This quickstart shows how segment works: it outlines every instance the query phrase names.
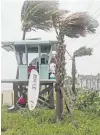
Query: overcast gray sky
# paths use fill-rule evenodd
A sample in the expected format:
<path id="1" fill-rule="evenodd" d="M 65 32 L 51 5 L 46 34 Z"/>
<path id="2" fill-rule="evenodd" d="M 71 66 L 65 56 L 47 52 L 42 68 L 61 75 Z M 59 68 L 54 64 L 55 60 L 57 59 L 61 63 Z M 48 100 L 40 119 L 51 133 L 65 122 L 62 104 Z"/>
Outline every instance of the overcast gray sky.
<path id="1" fill-rule="evenodd" d="M 66 39 L 65 42 L 67 46 L 67 49 L 71 55 L 72 55 L 74 51 L 80 47 L 85 45 L 88 47 L 94 47 L 93 56 L 89 56 L 81 58 L 77 58 L 76 62 L 77 70 L 79 74 L 91 74 L 96 75 L 94 74 L 100 73 L 100 25 L 97 29 L 97 30 L 96 34 L 92 35 L 87 35 L 87 37 L 76 39 L 64 38 Z M 1 3 L 1 40 L 4 41 L 8 41 L 21 40 L 22 38 L 21 24 L 20 17 L 21 8 L 24 1 L 25 0 L 2 0 Z M 83 11 L 87 11 L 95 18 L 100 22 L 100 1 L 98 0 L 60 0 L 60 6 L 61 8 L 69 10 L 73 12 Z M 1 49 L 2 56 L 1 59 L 1 78 L 4 79 L 10 79 L 15 78 L 16 74 L 16 69 L 17 65 L 16 60 L 14 53 L 10 52 L 6 52 L 5 50 Z M 47 40 L 47 39 L 51 40 L 56 39 L 56 36 L 54 32 L 47 33 L 43 31 L 36 31 L 38 32 L 33 32 L 27 33 L 26 38 L 40 37 Z M 71 62 L 70 57 L 66 54 L 67 64 L 66 66 L 67 72 L 70 76 L 71 74 Z M 3 90 L 4 89 L 7 88 L 7 89 L 11 87 L 11 85 L 2 85 Z"/>

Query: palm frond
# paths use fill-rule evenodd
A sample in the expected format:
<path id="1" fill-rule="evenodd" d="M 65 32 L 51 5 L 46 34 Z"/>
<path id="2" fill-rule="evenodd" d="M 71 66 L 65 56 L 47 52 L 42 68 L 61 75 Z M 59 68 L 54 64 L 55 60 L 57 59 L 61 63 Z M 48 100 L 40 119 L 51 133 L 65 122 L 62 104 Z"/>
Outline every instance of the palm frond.
<path id="1" fill-rule="evenodd" d="M 62 28 L 61 28 L 64 34 L 65 35 L 72 38 L 79 38 L 80 36 L 84 36 L 82 37 L 86 36 L 87 33 L 95 33 L 96 29 L 99 25 L 98 21 L 93 18 L 86 13 L 88 12 L 82 12 L 78 13 L 75 13 L 67 17 L 62 23 Z"/>
<path id="2" fill-rule="evenodd" d="M 58 10 L 58 2 L 56 1 L 25 1 L 22 7 L 21 15 L 22 27 L 28 29 L 33 28 L 37 29 L 48 30 L 46 31 L 50 30 L 53 25 L 52 24 L 52 15 L 55 10 Z"/>
<path id="3" fill-rule="evenodd" d="M 59 28 L 61 24 L 62 20 L 64 20 L 65 19 L 67 14 L 68 14 L 69 11 L 65 10 L 61 10 L 60 9 L 56 10 L 54 13 L 53 11 L 52 18 L 53 26 L 58 37 L 59 32 Z"/>
<path id="4" fill-rule="evenodd" d="M 88 55 L 88 56 L 92 55 L 93 49 L 91 48 L 86 48 L 86 46 L 80 48 L 74 52 L 74 57 L 80 57 Z"/>
<path id="5" fill-rule="evenodd" d="M 52 18 L 53 24 L 54 26 L 58 27 L 59 23 L 61 23 L 61 21 L 63 21 L 66 17 L 66 15 L 70 12 L 67 10 L 59 10 L 61 9 L 57 10 L 52 14 Z"/>

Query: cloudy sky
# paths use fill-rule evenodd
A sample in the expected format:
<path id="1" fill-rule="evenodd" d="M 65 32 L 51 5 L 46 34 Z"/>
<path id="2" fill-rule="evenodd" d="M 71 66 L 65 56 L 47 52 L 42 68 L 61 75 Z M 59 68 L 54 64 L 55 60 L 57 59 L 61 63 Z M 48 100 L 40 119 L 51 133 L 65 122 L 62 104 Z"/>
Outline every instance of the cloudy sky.
<path id="1" fill-rule="evenodd" d="M 81 58 L 77 58 L 76 62 L 78 74 L 91 74 L 95 75 L 98 73 L 100 73 L 100 27 L 98 27 L 97 30 L 96 34 L 92 35 L 87 35 L 87 37 L 76 39 L 65 38 L 66 47 L 69 53 L 72 55 L 74 51 L 82 46 L 92 47 L 94 51 L 93 52 L 93 56 L 89 56 Z M 24 1 L 25 0 L 2 0 L 1 3 L 1 40 L 4 41 L 10 41 L 21 40 L 22 38 L 21 24 L 20 17 L 21 8 Z M 99 24 L 100 22 L 100 0 L 60 0 L 60 8 L 69 10 L 70 11 L 74 12 L 87 11 L 91 15 L 98 20 Z M 1 78 L 4 79 L 10 79 L 15 78 L 16 74 L 16 70 L 17 64 L 14 53 L 10 52 L 6 52 L 5 50 L 1 49 L 1 54 L 2 52 L 1 59 Z M 45 33 L 47 32 L 41 31 L 36 31 L 38 32 L 33 32 L 27 33 L 26 38 L 29 38 L 40 37 L 43 39 L 55 40 L 56 39 L 55 32 Z M 71 62 L 70 58 L 66 53 L 67 66 L 66 64 L 67 73 L 70 75 L 71 75 Z M 7 88 L 7 89 L 11 87 L 11 85 L 2 85 L 3 90 L 4 89 Z"/>

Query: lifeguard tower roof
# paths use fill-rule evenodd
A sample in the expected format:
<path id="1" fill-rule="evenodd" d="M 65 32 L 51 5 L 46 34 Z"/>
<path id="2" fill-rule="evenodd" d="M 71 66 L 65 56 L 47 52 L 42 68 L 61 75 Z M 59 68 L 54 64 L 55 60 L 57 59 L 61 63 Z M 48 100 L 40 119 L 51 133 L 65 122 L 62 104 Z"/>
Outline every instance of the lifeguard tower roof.
<path id="1" fill-rule="evenodd" d="M 47 40 L 48 41 L 42 40 L 22 40 L 21 41 L 17 41 L 9 42 L 11 41 L 6 41 L 2 42 L 4 41 L 0 42 L 2 43 L 2 48 L 3 48 L 7 51 L 14 51 L 14 46 L 18 46 L 16 45 L 20 46 L 24 45 L 28 46 L 32 45 L 30 46 L 35 46 L 33 47 L 40 45 L 38 46 L 45 45 L 52 45 L 53 46 L 53 50 L 55 50 L 55 46 L 57 43 L 57 41 L 53 41 Z"/>

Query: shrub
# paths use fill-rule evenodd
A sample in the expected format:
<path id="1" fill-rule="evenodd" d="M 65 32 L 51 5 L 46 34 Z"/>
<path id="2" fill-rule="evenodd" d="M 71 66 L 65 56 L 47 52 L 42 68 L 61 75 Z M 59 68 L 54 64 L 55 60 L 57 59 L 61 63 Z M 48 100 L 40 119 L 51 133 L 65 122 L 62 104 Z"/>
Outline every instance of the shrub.
<path id="1" fill-rule="evenodd" d="M 27 110 L 22 114 L 21 115 L 19 111 L 13 113 L 9 113 L 5 111 L 5 108 L 2 108 L 2 121 L 1 123 L 2 135 L 99 135 L 100 131 L 100 117 L 93 113 L 89 112 L 89 113 L 84 111 L 84 112 L 77 110 L 74 111 L 74 121 L 73 119 L 70 115 L 70 114 L 63 115 L 63 121 L 60 122 L 62 123 L 56 123 L 55 118 L 55 110 L 44 109 L 38 110 L 40 109 L 35 109 L 35 110 L 31 112 Z M 78 126 L 76 128 L 75 123 L 76 122 Z"/>
<path id="2" fill-rule="evenodd" d="M 98 113 L 96 114 L 100 115 L 100 100 L 99 93 L 96 91 L 90 92 L 92 91 L 84 91 L 86 92 L 78 93 L 76 104 L 79 110 L 81 110 L 91 112 Z"/>

